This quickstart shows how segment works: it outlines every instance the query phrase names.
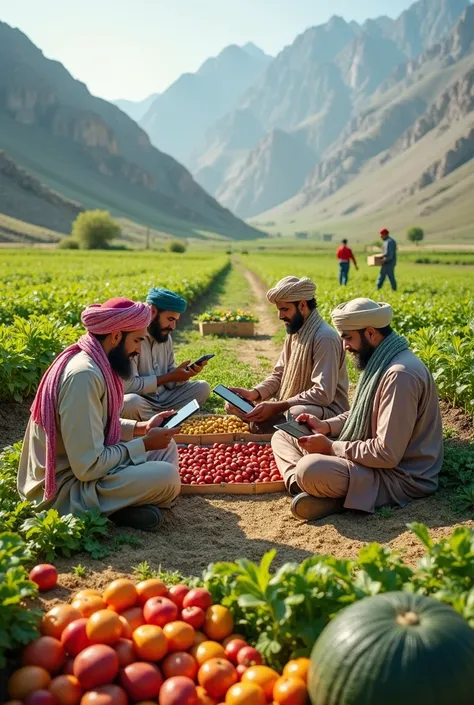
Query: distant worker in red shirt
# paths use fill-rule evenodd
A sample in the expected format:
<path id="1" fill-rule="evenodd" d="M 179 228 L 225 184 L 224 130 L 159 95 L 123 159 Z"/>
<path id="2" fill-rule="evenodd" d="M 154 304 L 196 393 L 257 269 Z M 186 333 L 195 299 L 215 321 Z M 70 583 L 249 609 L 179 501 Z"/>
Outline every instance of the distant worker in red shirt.
<path id="1" fill-rule="evenodd" d="M 337 257 L 339 261 L 339 285 L 347 285 L 349 276 L 350 261 L 352 260 L 357 271 L 358 270 L 358 266 L 352 250 L 351 248 L 347 246 L 347 239 L 343 239 L 341 245 L 337 251 Z"/>

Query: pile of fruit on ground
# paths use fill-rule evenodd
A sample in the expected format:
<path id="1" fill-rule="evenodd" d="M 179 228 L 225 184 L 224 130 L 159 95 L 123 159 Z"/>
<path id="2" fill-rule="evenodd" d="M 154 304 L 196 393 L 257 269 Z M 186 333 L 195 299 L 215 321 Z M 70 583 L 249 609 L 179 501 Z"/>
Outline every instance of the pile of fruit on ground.
<path id="1" fill-rule="evenodd" d="M 212 603 L 211 593 L 203 588 L 191 589 L 182 583 L 168 588 L 160 579 L 149 579 L 136 584 L 130 579 L 118 579 L 109 584 L 103 593 L 96 590 L 83 590 L 76 594 L 70 604 L 58 604 L 43 616 L 40 626 L 41 635 L 22 651 L 22 666 L 9 678 L 8 689 L 11 700 L 8 705 L 127 705 L 131 703 L 169 705 L 264 705 L 271 703 L 282 705 L 304 705 L 308 702 L 307 679 L 309 658 L 290 660 L 281 674 L 264 664 L 261 654 L 234 631 L 233 617 L 227 607 Z M 53 566 L 40 566 L 30 574 L 43 590 L 54 586 L 56 574 Z"/>
<path id="2" fill-rule="evenodd" d="M 232 415 L 209 415 L 207 416 L 201 416 L 192 418 L 184 422 L 181 428 L 181 434 L 198 435 L 228 433 L 249 433 L 249 425 L 237 417 Z"/>
<path id="3" fill-rule="evenodd" d="M 179 447 L 179 469 L 182 483 L 188 485 L 219 484 L 225 482 L 230 484 L 243 483 L 267 483 L 282 480 L 270 444 L 246 443 L 237 443 L 230 445 L 216 443 L 209 447 L 191 444 L 185 447 Z"/>

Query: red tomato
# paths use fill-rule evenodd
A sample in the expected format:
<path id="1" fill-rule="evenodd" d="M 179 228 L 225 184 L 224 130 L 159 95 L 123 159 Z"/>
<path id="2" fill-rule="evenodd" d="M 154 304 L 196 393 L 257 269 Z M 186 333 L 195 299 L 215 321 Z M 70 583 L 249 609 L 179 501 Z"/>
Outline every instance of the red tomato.
<path id="1" fill-rule="evenodd" d="M 205 618 L 205 614 L 204 610 L 196 606 L 191 607 L 187 607 L 182 610 L 181 615 L 182 620 L 196 629 L 198 629 L 204 624 Z"/>
<path id="2" fill-rule="evenodd" d="M 69 623 L 62 633 L 61 636 L 61 641 L 67 653 L 73 656 L 77 656 L 79 653 L 92 644 L 86 633 L 87 618 L 81 618 Z"/>
<path id="3" fill-rule="evenodd" d="M 112 646 L 117 654 L 120 668 L 124 668 L 125 666 L 129 665 L 137 660 L 137 655 L 134 648 L 132 640 L 123 638 L 120 638 L 117 643 Z"/>
<path id="4" fill-rule="evenodd" d="M 29 666 L 31 665 L 43 668 L 52 674 L 60 670 L 65 660 L 65 650 L 61 641 L 53 637 L 47 636 L 42 636 L 29 644 L 22 653 L 22 666 Z"/>
<path id="5" fill-rule="evenodd" d="M 25 699 L 23 704 L 27 705 L 57 705 L 58 702 L 55 696 L 48 690 L 42 689 L 31 692 Z"/>
<path id="6" fill-rule="evenodd" d="M 178 618 L 178 609 L 175 603 L 167 597 L 152 597 L 144 604 L 143 613 L 147 623 L 162 627 L 168 623 L 174 621 Z"/>
<path id="7" fill-rule="evenodd" d="M 111 646 L 100 644 L 94 644 L 83 651 L 75 658 L 73 670 L 76 677 L 83 688 L 88 689 L 92 689 L 98 686 L 107 684 L 114 680 L 119 670 L 119 662 L 117 654 Z"/>
<path id="8" fill-rule="evenodd" d="M 263 661 L 262 657 L 259 651 L 253 647 L 249 646 L 245 646 L 239 651 L 237 655 L 237 662 L 248 667 L 254 665 L 261 665 Z"/>
<path id="9" fill-rule="evenodd" d="M 29 579 L 37 584 L 39 591 L 46 591 L 51 589 L 57 585 L 58 574 L 56 568 L 50 564 L 39 564 L 32 569 L 29 574 Z"/>
<path id="10" fill-rule="evenodd" d="M 82 697 L 80 705 L 128 705 L 128 697 L 124 690 L 120 687 L 113 684 L 105 685 L 88 692 Z"/>
<path id="11" fill-rule="evenodd" d="M 240 650 L 249 645 L 242 639 L 236 638 L 227 643 L 225 647 L 226 655 L 229 660 L 235 665 L 237 664 L 237 655 Z"/>
<path id="12" fill-rule="evenodd" d="M 120 675 L 120 680 L 121 684 L 131 699 L 135 701 L 146 700 L 156 698 L 163 684 L 163 678 L 158 667 L 150 663 L 144 662 L 136 662 L 121 670 Z"/>
<path id="13" fill-rule="evenodd" d="M 183 604 L 184 608 L 197 606 L 204 610 L 205 610 L 212 605 L 212 597 L 210 592 L 204 588 L 194 588 L 184 597 Z"/>

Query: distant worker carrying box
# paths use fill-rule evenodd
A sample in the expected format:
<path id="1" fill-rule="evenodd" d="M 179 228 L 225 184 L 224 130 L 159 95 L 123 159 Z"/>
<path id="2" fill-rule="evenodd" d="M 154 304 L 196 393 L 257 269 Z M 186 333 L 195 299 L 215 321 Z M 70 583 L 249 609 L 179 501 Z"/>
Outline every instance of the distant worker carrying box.
<path id="1" fill-rule="evenodd" d="M 397 291 L 397 285 L 395 277 L 395 267 L 397 263 L 397 245 L 395 240 L 391 238 L 388 230 L 384 228 L 380 232 L 380 236 L 383 240 L 382 257 L 382 264 L 379 276 L 377 282 L 377 289 L 381 289 L 387 276 L 389 280 L 393 291 Z"/>
<path id="2" fill-rule="evenodd" d="M 351 248 L 347 246 L 348 240 L 343 238 L 341 246 L 338 249 L 336 255 L 339 261 L 339 285 L 347 285 L 349 276 L 350 263 L 352 260 L 357 271 L 358 267 L 355 257 Z"/>

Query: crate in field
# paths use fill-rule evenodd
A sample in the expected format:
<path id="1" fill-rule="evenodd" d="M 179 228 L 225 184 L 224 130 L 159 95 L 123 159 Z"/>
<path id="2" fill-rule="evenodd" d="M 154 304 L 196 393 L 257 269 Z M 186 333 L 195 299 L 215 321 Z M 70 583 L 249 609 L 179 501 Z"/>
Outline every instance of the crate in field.
<path id="1" fill-rule="evenodd" d="M 201 336 L 212 335 L 232 337 L 241 337 L 246 338 L 255 336 L 255 323 L 246 321 L 240 322 L 199 321 L 199 331 Z"/>
<path id="2" fill-rule="evenodd" d="M 370 266 L 381 266 L 383 263 L 384 256 L 380 254 L 376 254 L 378 255 L 371 255 L 367 257 L 367 264 Z"/>
<path id="3" fill-rule="evenodd" d="M 273 434 L 251 434 L 248 424 L 230 415 L 224 414 L 214 414 L 212 415 L 203 415 L 195 416 L 183 424 L 183 432 L 174 437 L 178 444 L 212 445 L 214 443 L 221 443 L 230 444 L 234 442 L 266 442 L 270 441 Z M 206 430 L 206 425 L 219 428 L 222 424 L 222 430 L 218 431 Z M 195 432 L 190 431 L 195 428 Z"/>

